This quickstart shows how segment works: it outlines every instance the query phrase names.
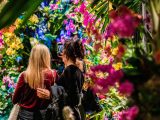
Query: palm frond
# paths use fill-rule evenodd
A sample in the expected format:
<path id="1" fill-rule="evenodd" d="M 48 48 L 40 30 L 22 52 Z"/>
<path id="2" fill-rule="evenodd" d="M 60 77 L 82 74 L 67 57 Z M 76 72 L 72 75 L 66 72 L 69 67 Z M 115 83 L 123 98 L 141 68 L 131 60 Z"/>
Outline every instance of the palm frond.
<path id="1" fill-rule="evenodd" d="M 26 21 L 37 8 L 43 0 L 35 0 L 37 1 L 33 0 L 10 0 L 3 8 L 0 13 L 0 29 L 1 29 L 12 24 L 21 14 L 25 12 L 24 16 L 24 20 L 23 24 Z"/>
<path id="2" fill-rule="evenodd" d="M 98 19 L 102 19 L 101 20 L 99 24 L 101 24 L 102 28 L 101 26 L 101 32 L 103 33 L 107 25 L 107 23 L 109 23 L 108 13 L 109 9 L 109 4 L 112 3 L 112 5 L 113 9 L 117 9 L 118 6 L 124 5 L 128 7 L 134 11 L 139 13 L 141 10 L 141 5 L 143 1 L 139 0 L 94 0 L 90 6 L 89 4 L 90 9 L 90 12 L 94 14 L 96 17 L 95 23 Z"/>

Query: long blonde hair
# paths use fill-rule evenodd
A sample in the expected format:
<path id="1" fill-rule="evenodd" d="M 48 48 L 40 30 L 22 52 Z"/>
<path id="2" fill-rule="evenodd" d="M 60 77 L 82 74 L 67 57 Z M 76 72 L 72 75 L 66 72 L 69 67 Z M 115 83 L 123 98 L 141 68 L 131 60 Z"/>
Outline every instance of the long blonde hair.
<path id="1" fill-rule="evenodd" d="M 42 44 L 39 44 L 37 45 L 32 48 L 29 60 L 29 63 L 27 68 L 25 72 L 25 78 L 30 87 L 34 89 L 39 88 L 37 87 L 43 88 L 44 86 L 43 74 L 43 70 L 47 69 L 51 69 L 51 62 L 50 58 L 51 59 L 49 50 L 46 46 Z"/>

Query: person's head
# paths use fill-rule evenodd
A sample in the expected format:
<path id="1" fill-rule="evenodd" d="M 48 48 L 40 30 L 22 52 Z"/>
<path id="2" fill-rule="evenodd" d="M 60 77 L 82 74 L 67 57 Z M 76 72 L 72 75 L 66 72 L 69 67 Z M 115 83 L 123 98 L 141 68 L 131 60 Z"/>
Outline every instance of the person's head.
<path id="1" fill-rule="evenodd" d="M 84 59 L 84 48 L 82 43 L 80 39 L 76 39 L 74 42 L 74 48 L 76 52 L 77 58 L 82 59 Z"/>
<path id="2" fill-rule="evenodd" d="M 74 41 L 73 40 L 65 42 L 64 47 L 62 59 L 64 63 L 64 64 L 68 62 L 69 60 L 73 62 L 74 63 L 76 63 L 76 59 L 79 58 L 83 59 L 84 55 L 84 50 L 81 48 L 79 42 L 81 41 L 76 42 L 78 41 Z"/>
<path id="3" fill-rule="evenodd" d="M 37 89 L 35 88 L 39 87 L 43 87 L 43 73 L 42 75 L 43 70 L 48 69 L 50 69 L 51 63 L 51 59 L 49 50 L 46 46 L 42 44 L 37 44 L 39 45 L 34 46 L 31 51 L 29 59 L 29 63 L 27 68 L 25 72 L 25 77 L 27 81 L 31 88 Z"/>

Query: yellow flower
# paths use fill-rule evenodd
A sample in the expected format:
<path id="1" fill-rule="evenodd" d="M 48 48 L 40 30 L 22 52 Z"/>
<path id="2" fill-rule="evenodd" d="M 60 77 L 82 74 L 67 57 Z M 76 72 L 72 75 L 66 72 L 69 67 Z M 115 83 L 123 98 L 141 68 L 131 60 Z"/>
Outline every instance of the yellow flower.
<path id="1" fill-rule="evenodd" d="M 11 48 L 8 48 L 6 52 L 7 55 L 12 55 L 16 53 L 16 51 Z"/>
<path id="2" fill-rule="evenodd" d="M 33 23 L 34 24 L 38 23 L 39 21 L 38 16 L 37 18 L 37 14 L 36 16 L 35 14 L 33 15 L 29 18 L 29 21 Z"/>
<path id="3" fill-rule="evenodd" d="M 112 51 L 112 55 L 115 56 L 118 54 L 118 48 L 113 48 Z"/>
<path id="4" fill-rule="evenodd" d="M 85 63 L 89 66 L 92 66 L 93 64 L 90 60 L 86 59 L 84 59 Z"/>
<path id="5" fill-rule="evenodd" d="M 99 78 L 106 78 L 108 75 L 108 73 L 99 72 L 95 72 L 96 76 Z"/>
<path id="6" fill-rule="evenodd" d="M 17 44 L 14 42 L 9 46 L 13 49 L 16 49 Z"/>
<path id="7" fill-rule="evenodd" d="M 113 9 L 112 4 L 113 3 L 109 2 L 109 11 Z"/>
<path id="8" fill-rule="evenodd" d="M 106 57 L 105 56 L 102 60 L 102 64 L 108 63 L 108 58 Z"/>
<path id="9" fill-rule="evenodd" d="M 25 47 L 21 44 L 20 47 L 22 49 Z"/>
<path id="10" fill-rule="evenodd" d="M 8 46 L 12 45 L 11 44 L 11 42 L 9 38 L 7 38 L 6 37 L 5 42 L 7 45 Z"/>
<path id="11" fill-rule="evenodd" d="M 17 44 L 21 44 L 21 42 L 20 38 L 16 37 L 15 41 L 16 43 Z"/>
<path id="12" fill-rule="evenodd" d="M 7 33 L 4 33 L 4 35 L 6 38 L 10 38 L 13 34 L 9 32 L 5 32 Z"/>
<path id="13" fill-rule="evenodd" d="M 16 28 L 20 27 L 20 25 L 22 22 L 22 20 L 18 18 L 18 20 L 17 18 L 14 24 L 16 27 Z"/>
<path id="14" fill-rule="evenodd" d="M 119 70 L 122 69 L 122 63 L 120 62 L 117 63 L 112 65 L 113 66 L 115 70 Z"/>

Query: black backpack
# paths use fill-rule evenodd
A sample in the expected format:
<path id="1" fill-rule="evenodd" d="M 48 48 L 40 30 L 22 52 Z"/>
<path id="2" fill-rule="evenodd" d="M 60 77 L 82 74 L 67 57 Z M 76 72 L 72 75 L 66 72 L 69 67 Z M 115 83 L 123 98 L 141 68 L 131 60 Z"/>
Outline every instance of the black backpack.
<path id="1" fill-rule="evenodd" d="M 82 91 L 83 93 L 82 105 L 84 109 L 85 112 L 97 113 L 103 110 L 102 109 L 102 108 L 98 101 L 98 97 L 97 96 L 90 87 L 89 89 L 88 87 L 87 91 L 84 90 Z"/>
<path id="2" fill-rule="evenodd" d="M 51 87 L 52 99 L 52 101 L 47 108 L 46 114 L 45 116 L 45 120 L 62 120 L 62 111 L 63 107 L 67 104 L 66 103 L 67 94 L 62 86 L 59 86 L 55 84 Z"/>

